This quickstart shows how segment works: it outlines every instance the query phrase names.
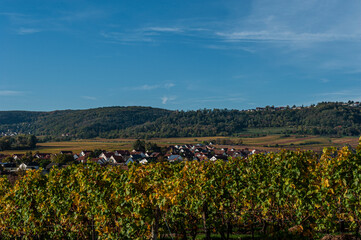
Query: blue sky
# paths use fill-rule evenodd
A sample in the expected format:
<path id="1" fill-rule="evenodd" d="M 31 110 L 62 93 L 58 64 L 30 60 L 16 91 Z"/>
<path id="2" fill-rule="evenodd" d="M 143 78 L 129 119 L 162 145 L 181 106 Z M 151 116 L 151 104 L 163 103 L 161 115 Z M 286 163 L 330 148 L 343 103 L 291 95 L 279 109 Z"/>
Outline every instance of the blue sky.
<path id="1" fill-rule="evenodd" d="M 0 110 L 37 110 L 78 109 L 108 106 L 148 106 L 172 109 L 192 109 L 213 108 L 246 109 L 264 106 L 307 105 L 323 101 L 336 101 L 361 100 L 361 1 L 355 0 L 251 0 L 224 1 L 206 0 L 174 0 L 170 1 L 128 0 L 87 1 L 77 0 L 0 0 Z"/>

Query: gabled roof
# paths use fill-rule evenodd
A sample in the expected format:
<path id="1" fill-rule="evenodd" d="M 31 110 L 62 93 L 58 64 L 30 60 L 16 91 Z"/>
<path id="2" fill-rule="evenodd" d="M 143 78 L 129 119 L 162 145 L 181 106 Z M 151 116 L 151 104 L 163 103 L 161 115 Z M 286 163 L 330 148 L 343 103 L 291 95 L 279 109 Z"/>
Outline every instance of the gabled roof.
<path id="1" fill-rule="evenodd" d="M 142 155 L 143 154 L 144 156 L 144 153 L 140 151 L 134 151 L 134 149 L 131 153 L 131 155 L 134 155 L 132 156 L 137 155 Z"/>
<path id="2" fill-rule="evenodd" d="M 114 152 L 105 152 L 107 153 L 103 153 L 99 156 L 103 155 L 107 158 L 109 158 L 116 155 L 115 154 Z"/>
<path id="3" fill-rule="evenodd" d="M 149 156 L 152 158 L 156 158 L 161 154 L 158 152 L 154 152 Z"/>
<path id="4" fill-rule="evenodd" d="M 122 156 L 118 156 L 114 155 L 109 158 L 113 159 L 118 163 L 124 162 L 124 158 Z"/>
<path id="5" fill-rule="evenodd" d="M 76 159 L 79 161 L 83 161 L 87 159 L 87 156 L 82 156 Z"/>
<path id="6" fill-rule="evenodd" d="M 182 160 L 184 159 L 179 155 L 172 155 L 168 157 L 168 161 L 172 161 L 171 162 L 173 161 Z"/>
<path id="7" fill-rule="evenodd" d="M 83 153 L 91 153 L 93 151 L 87 150 L 82 150 Z"/>
<path id="8" fill-rule="evenodd" d="M 50 153 L 38 153 L 34 155 L 36 158 L 47 159 L 48 159 L 52 156 L 51 155 Z"/>

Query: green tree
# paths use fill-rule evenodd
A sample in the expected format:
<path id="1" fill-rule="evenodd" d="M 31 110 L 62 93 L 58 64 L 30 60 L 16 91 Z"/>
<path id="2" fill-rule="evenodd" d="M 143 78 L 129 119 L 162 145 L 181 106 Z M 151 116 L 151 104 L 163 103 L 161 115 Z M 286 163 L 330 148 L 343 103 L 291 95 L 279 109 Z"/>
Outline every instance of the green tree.
<path id="1" fill-rule="evenodd" d="M 145 149 L 145 141 L 138 139 L 133 143 L 133 149 L 137 151 L 143 151 L 144 153 Z"/>

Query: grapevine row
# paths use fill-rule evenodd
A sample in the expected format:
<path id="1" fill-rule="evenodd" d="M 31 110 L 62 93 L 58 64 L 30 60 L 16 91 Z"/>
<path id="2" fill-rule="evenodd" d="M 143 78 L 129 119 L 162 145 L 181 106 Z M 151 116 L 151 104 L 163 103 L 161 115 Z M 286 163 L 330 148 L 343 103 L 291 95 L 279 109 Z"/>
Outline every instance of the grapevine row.
<path id="1" fill-rule="evenodd" d="M 357 232 L 361 225 L 361 149 L 353 151 L 346 147 L 339 150 L 332 148 L 325 148 L 321 157 L 311 151 L 282 151 L 278 153 L 259 154 L 251 156 L 247 159 L 235 159 L 227 161 L 205 162 L 192 161 L 173 164 L 167 163 L 158 163 L 134 166 L 127 170 L 109 166 L 87 165 L 78 165 L 60 169 L 53 169 L 47 176 L 38 171 L 29 171 L 12 186 L 5 178 L 0 178 L 0 238 L 7 239 L 22 237 L 26 239 L 87 239 L 94 234 L 100 239 L 156 239 L 162 236 L 186 239 L 193 239 L 202 231 L 206 239 L 210 239 L 211 233 L 215 232 L 226 240 L 239 225 L 253 232 L 255 226 L 263 226 L 262 233 L 269 235 L 292 228 L 295 233 L 313 239 L 317 233 L 344 230 Z"/>

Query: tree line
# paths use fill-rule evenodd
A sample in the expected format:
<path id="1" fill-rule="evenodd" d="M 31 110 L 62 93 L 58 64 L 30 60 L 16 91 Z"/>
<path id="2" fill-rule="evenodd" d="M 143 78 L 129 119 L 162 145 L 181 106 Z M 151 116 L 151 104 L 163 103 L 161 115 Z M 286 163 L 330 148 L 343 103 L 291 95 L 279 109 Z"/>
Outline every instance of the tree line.
<path id="1" fill-rule="evenodd" d="M 22 135 L 12 136 L 8 136 L 0 137 L 0 151 L 9 150 L 21 150 L 32 149 L 36 147 L 37 140 L 36 136 L 32 135 L 24 135 L 20 134 Z"/>

